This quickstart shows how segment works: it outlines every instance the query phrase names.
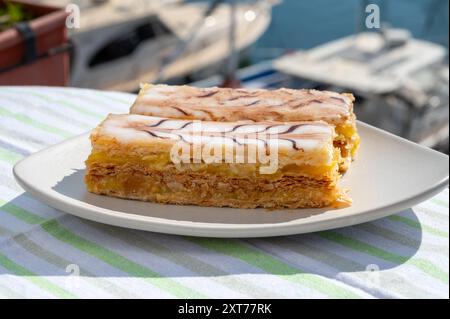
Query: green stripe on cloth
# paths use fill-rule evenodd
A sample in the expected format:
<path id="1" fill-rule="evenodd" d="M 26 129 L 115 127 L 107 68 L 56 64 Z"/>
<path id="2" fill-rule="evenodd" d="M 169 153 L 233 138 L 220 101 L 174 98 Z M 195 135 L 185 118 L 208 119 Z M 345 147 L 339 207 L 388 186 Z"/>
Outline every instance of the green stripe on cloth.
<path id="1" fill-rule="evenodd" d="M 392 215 L 387 218 L 390 219 L 390 220 L 400 222 L 409 226 L 420 230 L 421 229 L 426 232 L 434 235 L 446 238 L 450 237 L 448 236 L 450 235 L 446 232 L 420 223 L 406 217 L 399 215 Z"/>
<path id="2" fill-rule="evenodd" d="M 3 161 L 13 165 L 17 162 L 22 159 L 22 156 L 11 151 L 0 147 L 0 161 Z"/>
<path id="3" fill-rule="evenodd" d="M 46 249 L 39 244 L 28 238 L 26 234 L 20 234 L 13 237 L 15 242 L 30 253 L 61 269 L 65 270 L 68 265 L 74 263 L 74 262 L 67 260 L 61 256 L 59 256 L 53 252 Z M 105 291 L 108 293 L 114 293 L 114 295 L 123 298 L 138 298 L 131 293 L 112 283 L 103 278 L 99 278 L 97 277 L 95 281 L 91 281 L 92 284 Z M 85 280 L 85 275 L 93 278 L 96 276 L 85 269 L 80 267 L 80 273 L 81 279 Z"/>
<path id="4" fill-rule="evenodd" d="M 421 205 L 414 207 L 414 211 L 415 213 L 416 211 L 417 215 L 422 215 L 425 217 L 423 218 L 428 218 L 433 219 L 436 223 L 444 225 L 448 228 L 449 220 L 449 218 L 448 209 L 447 212 L 439 212 L 429 207 L 426 207 Z"/>
<path id="5" fill-rule="evenodd" d="M 260 287 L 251 284 L 245 280 L 229 277 L 227 272 L 217 268 L 206 262 L 181 251 L 174 252 L 169 248 L 163 246 L 138 234 L 128 231 L 126 232 L 118 231 L 115 227 L 107 225 L 96 225 L 95 227 L 105 233 L 112 237 L 117 238 L 135 247 L 137 247 L 147 252 L 158 256 L 174 263 L 180 265 L 201 276 L 206 276 L 224 286 L 233 288 L 249 296 L 256 298 L 261 298 L 270 295 L 270 291 Z M 283 297 L 272 293 L 274 299 Z M 86 224 L 92 226 L 92 222 L 86 221 L 82 221 Z"/>
<path id="6" fill-rule="evenodd" d="M 17 97 L 13 97 L 8 95 L 1 95 L 0 96 L 0 99 L 8 100 L 15 105 L 16 103 L 27 109 L 31 109 L 35 112 L 38 112 L 45 115 L 45 117 L 50 119 L 44 121 L 50 123 L 56 122 L 61 123 L 71 123 L 71 127 L 76 127 L 84 130 L 92 128 L 92 124 L 84 123 L 85 116 L 75 116 L 69 112 L 67 112 L 67 108 L 55 107 L 49 105 L 45 105 L 48 103 L 39 103 L 37 104 L 31 103 L 27 100 L 23 100 L 17 101 Z M 2 90 L 0 88 L 0 94 L 2 93 Z M 14 92 L 6 92 L 9 93 L 14 94 Z M 24 113 L 27 114 L 26 110 Z M 7 108 L 11 110 L 8 106 Z"/>
<path id="7" fill-rule="evenodd" d="M 63 100 L 57 99 L 53 99 L 48 96 L 47 95 L 30 90 L 22 90 L 24 94 L 28 94 L 39 98 L 47 102 L 59 104 L 66 106 L 81 114 L 86 115 L 93 117 L 98 118 L 104 117 L 104 114 L 99 113 L 91 111 L 79 106 L 69 102 Z"/>
<path id="8" fill-rule="evenodd" d="M 367 263 L 357 259 L 340 255 L 331 250 L 322 249 L 320 245 L 311 245 L 299 237 L 294 243 L 289 237 L 276 237 L 263 240 L 278 245 L 281 249 L 289 250 L 301 255 L 297 257 L 300 261 L 305 256 L 336 269 L 337 272 L 342 275 L 351 277 L 355 276 L 361 280 L 367 280 L 366 273 L 367 267 Z M 432 298 L 437 298 L 427 291 L 421 290 L 422 287 L 418 287 L 413 284 L 403 280 L 402 284 L 395 287 L 391 287 L 390 289 L 395 292 L 407 292 L 413 298 L 419 298 L 422 296 L 426 295 Z M 397 279 L 402 279 L 395 274 L 383 273 L 384 278 L 388 278 L 393 276 Z M 373 295 L 373 288 L 368 288 L 367 292 Z M 364 286 L 359 289 L 366 290 Z"/>
<path id="9" fill-rule="evenodd" d="M 409 237 L 391 230 L 387 228 L 379 226 L 374 223 L 365 223 L 357 226 L 357 228 L 364 231 L 377 236 L 400 244 L 400 245 L 407 246 L 413 249 L 417 249 L 420 245 L 420 240 L 416 240 L 415 238 Z"/>
<path id="10" fill-rule="evenodd" d="M 59 298 L 77 298 L 75 295 L 67 291 L 66 290 L 55 285 L 49 281 L 43 278 L 38 276 L 24 267 L 14 262 L 2 254 L 0 252 L 0 265 L 18 276 L 22 276 L 40 288 L 49 292 L 55 296 Z"/>
<path id="11" fill-rule="evenodd" d="M 432 202 L 440 206 L 442 206 L 448 208 L 449 208 L 449 204 L 448 201 L 446 201 L 436 198 L 432 198 L 431 201 Z"/>
<path id="12" fill-rule="evenodd" d="M 144 278 L 152 284 L 180 298 L 200 298 L 204 297 L 203 295 L 182 285 L 171 279 L 166 278 L 155 272 L 122 256 L 107 249 L 98 244 L 83 238 L 73 233 L 60 225 L 54 219 L 41 225 L 44 230 L 57 239 L 70 245 L 107 263 L 112 266 L 121 270 L 133 276 Z"/>
<path id="13" fill-rule="evenodd" d="M 22 208 L 8 202 L 6 202 L 0 199 L 0 210 L 4 211 L 29 224 L 40 224 L 46 221 L 46 219 L 28 211 Z"/>
<path id="14" fill-rule="evenodd" d="M 413 259 L 393 253 L 384 250 L 365 243 L 356 239 L 331 231 L 326 231 L 318 234 L 323 238 L 338 243 L 348 248 L 356 250 L 379 258 L 396 264 L 410 263 L 429 275 L 437 279 L 446 284 L 449 282 L 448 274 L 441 270 L 429 261 L 417 258 L 418 259 Z"/>
<path id="15" fill-rule="evenodd" d="M 281 278 L 312 289 L 320 292 L 332 298 L 359 298 L 359 296 L 347 289 L 341 287 L 319 277 L 319 276 L 306 273 L 283 262 L 270 255 L 264 253 L 260 251 L 246 246 L 235 241 L 221 239 L 207 238 L 197 238 L 189 237 L 189 240 L 203 247 L 232 257 L 243 261 L 253 266 L 263 270 L 273 275 L 277 275 Z"/>
<path id="16" fill-rule="evenodd" d="M 25 124 L 33 127 L 62 137 L 67 138 L 73 136 L 74 134 L 64 130 L 36 121 L 36 119 L 33 119 L 25 115 L 21 114 L 14 113 L 1 107 L 0 108 L 0 115 L 2 116 L 6 116 L 12 118 Z"/>
<path id="17" fill-rule="evenodd" d="M 87 240 L 73 233 L 67 229 L 59 225 L 57 221 L 53 220 L 47 220 L 24 209 L 9 203 L 3 204 L 0 208 L 5 211 L 30 224 L 42 224 L 41 227 L 48 233 L 57 239 L 66 243 L 105 262 L 114 267 L 134 276 L 144 278 L 152 284 L 180 298 L 201 298 L 205 296 L 192 290 L 180 284 L 173 280 L 165 278 L 159 274 L 124 257 L 109 250 L 93 242 Z M 2 204 L 1 199 L 0 204 Z"/>

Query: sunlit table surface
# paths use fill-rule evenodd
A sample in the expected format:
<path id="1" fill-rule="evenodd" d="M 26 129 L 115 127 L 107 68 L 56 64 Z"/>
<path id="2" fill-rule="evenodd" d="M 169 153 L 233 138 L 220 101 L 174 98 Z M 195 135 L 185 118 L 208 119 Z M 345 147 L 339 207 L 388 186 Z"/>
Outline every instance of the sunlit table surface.
<path id="1" fill-rule="evenodd" d="M 0 297 L 13 298 L 217 298 L 449 298 L 449 194 L 448 189 L 417 206 L 380 220 L 351 227 L 303 235 L 261 239 L 207 239 L 167 235 L 119 228 L 84 220 L 52 208 L 36 200 L 17 185 L 12 174 L 13 165 L 27 155 L 93 128 L 109 113 L 126 113 L 134 98 L 132 94 L 69 88 L 23 87 L 0 87 Z"/>

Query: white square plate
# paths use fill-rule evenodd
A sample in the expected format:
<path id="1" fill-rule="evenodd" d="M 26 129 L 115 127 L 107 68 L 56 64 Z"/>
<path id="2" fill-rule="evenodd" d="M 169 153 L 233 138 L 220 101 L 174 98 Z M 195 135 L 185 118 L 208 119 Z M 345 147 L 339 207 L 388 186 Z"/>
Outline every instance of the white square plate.
<path id="1" fill-rule="evenodd" d="M 342 179 L 342 186 L 349 189 L 354 202 L 350 207 L 336 210 L 331 208 L 270 211 L 259 209 L 246 210 L 242 209 L 165 205 L 109 197 L 91 194 L 86 191 L 83 180 L 85 166 L 84 162 L 90 152 L 89 134 L 84 134 L 38 152 L 17 163 L 14 168 L 14 175 L 21 186 L 35 197 L 53 207 L 80 217 L 113 225 L 157 232 L 186 235 L 214 237 L 261 237 L 304 233 L 347 226 L 369 221 L 389 215 L 410 207 L 432 196 L 448 186 L 449 164 L 448 156 L 410 142 L 360 122 L 357 125 L 361 136 L 361 146 L 356 160 Z"/>

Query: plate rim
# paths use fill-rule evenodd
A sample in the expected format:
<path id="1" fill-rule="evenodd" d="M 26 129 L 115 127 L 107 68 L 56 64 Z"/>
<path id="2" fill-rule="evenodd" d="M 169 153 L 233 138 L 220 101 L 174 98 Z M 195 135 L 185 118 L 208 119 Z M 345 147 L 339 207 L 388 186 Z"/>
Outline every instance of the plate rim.
<path id="1" fill-rule="evenodd" d="M 163 233 L 204 237 L 238 238 L 251 237 L 266 237 L 306 233 L 349 226 L 382 218 L 411 207 L 433 196 L 449 185 L 449 173 L 433 185 L 420 192 L 400 201 L 373 209 L 360 212 L 349 215 L 337 214 L 332 220 L 317 220 L 306 223 L 300 223 L 295 220 L 278 223 L 250 224 L 215 223 L 169 219 L 161 217 L 148 216 L 116 211 L 90 204 L 60 193 L 50 188 L 36 190 L 34 186 L 30 185 L 20 172 L 22 166 L 35 157 L 78 139 L 87 138 L 90 133 L 86 132 L 40 150 L 22 159 L 13 166 L 13 175 L 20 186 L 34 197 L 48 205 L 67 213 L 83 218 L 121 227 L 131 228 Z M 362 122 L 358 121 L 358 125 L 409 144 L 429 152 L 434 152 L 438 155 L 449 159 L 448 155 L 438 152 Z M 332 226 L 343 222 L 345 221 L 343 226 Z M 107 218 L 106 222 L 101 218 Z M 304 230 L 305 226 L 310 230 Z"/>

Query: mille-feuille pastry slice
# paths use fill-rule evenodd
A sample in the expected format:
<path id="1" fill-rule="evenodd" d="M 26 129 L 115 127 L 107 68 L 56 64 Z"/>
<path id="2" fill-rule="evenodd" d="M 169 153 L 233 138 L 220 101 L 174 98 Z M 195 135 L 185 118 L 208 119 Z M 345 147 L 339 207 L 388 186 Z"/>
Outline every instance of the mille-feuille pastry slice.
<path id="1" fill-rule="evenodd" d="M 192 120 L 180 120 L 137 115 L 110 115 L 91 134 L 92 152 L 86 162 L 87 170 L 85 181 L 90 192 L 124 198 L 162 203 L 183 204 L 193 204 L 203 206 L 224 206 L 242 208 L 286 208 L 319 207 L 348 204 L 349 200 L 338 186 L 340 152 L 333 146 L 334 128 L 325 122 L 255 123 L 250 121 L 232 122 L 207 122 Z"/>
<path id="2" fill-rule="evenodd" d="M 359 138 L 356 127 L 356 119 L 353 109 L 354 98 L 352 94 L 341 94 L 333 92 L 305 89 L 297 90 L 284 88 L 276 90 L 252 89 L 235 89 L 214 87 L 210 88 L 199 88 L 188 86 L 174 86 L 145 84 L 142 88 L 136 100 L 130 109 L 129 113 L 180 119 L 196 119 L 210 121 L 230 122 L 242 120 L 263 121 L 279 121 L 283 122 L 296 121 L 324 121 L 335 126 L 336 134 L 333 144 L 341 150 L 341 161 L 340 165 L 341 171 L 345 171 L 354 156 L 359 144 Z"/>

